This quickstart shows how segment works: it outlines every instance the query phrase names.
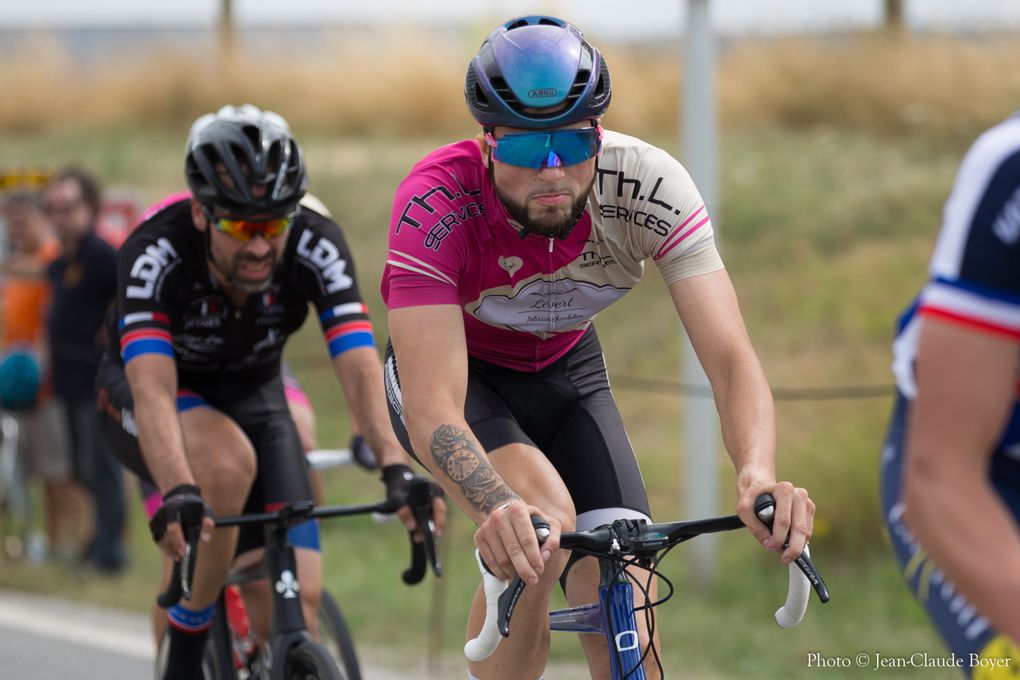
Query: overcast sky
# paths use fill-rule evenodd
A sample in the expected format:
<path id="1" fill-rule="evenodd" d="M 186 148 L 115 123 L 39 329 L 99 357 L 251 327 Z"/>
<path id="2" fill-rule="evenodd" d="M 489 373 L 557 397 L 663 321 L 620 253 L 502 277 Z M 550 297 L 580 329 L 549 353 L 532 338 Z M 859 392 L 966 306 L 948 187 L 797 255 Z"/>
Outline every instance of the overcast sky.
<path id="1" fill-rule="evenodd" d="M 497 23 L 505 18 L 530 13 L 549 13 L 570 19 L 587 32 L 624 38 L 646 35 L 667 35 L 680 32 L 687 0 L 234 0 L 235 16 L 240 24 L 263 23 L 387 22 L 420 23 Z M 0 28 L 132 25 L 213 25 L 219 12 L 220 0 L 0 0 Z M 713 17 L 721 33 L 785 32 L 875 25 L 880 22 L 884 5 L 883 0 L 711 0 Z M 1020 27 L 1020 1 L 1006 0 L 905 0 L 908 24 L 920 28 L 946 27 L 953 29 Z"/>

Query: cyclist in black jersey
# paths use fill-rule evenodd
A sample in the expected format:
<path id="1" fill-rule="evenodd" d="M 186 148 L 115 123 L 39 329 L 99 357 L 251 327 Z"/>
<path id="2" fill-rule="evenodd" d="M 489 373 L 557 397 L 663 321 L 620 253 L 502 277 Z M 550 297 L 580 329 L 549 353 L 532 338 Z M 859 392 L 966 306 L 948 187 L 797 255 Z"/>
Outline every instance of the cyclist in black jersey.
<path id="1" fill-rule="evenodd" d="M 201 654 L 221 584 L 235 553 L 261 546 L 261 533 L 239 535 L 235 529 L 213 531 L 211 516 L 275 509 L 284 503 L 312 498 L 302 446 L 286 402 L 280 370 L 284 342 L 305 320 L 310 302 L 315 305 L 335 369 L 353 415 L 379 459 L 388 497 L 400 499 L 411 475 L 406 456 L 390 430 L 382 388 L 382 372 L 366 310 L 358 291 L 352 258 L 341 231 L 332 220 L 299 204 L 308 183 L 302 152 L 282 117 L 246 104 L 203 116 L 193 124 L 187 144 L 185 171 L 191 194 L 168 199 L 148 214 L 119 252 L 117 304 L 109 326 L 110 344 L 97 377 L 98 402 L 107 437 L 121 463 L 162 492 L 164 502 L 149 525 L 164 554 L 180 560 L 186 548 L 179 518 L 191 508 L 206 509 L 191 599 L 171 607 L 167 679 L 201 678 Z M 306 551 L 318 551 L 317 524 L 310 522 L 291 529 L 290 543 Z M 302 586 L 318 587 L 320 562 L 306 559 L 310 573 L 301 573 Z M 414 523 L 405 507 L 401 518 L 411 529 Z"/>

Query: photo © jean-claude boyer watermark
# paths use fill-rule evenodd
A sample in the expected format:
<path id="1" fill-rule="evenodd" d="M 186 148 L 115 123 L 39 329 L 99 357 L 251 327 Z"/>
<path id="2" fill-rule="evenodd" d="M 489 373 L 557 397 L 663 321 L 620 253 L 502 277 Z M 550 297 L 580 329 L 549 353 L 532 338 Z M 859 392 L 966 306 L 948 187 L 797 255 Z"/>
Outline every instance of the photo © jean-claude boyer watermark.
<path id="1" fill-rule="evenodd" d="M 808 668 L 830 669 L 851 668 L 865 668 L 877 671 L 902 668 L 956 668 L 960 669 L 995 668 L 1008 669 L 1014 665 L 1014 659 L 1007 657 L 985 657 L 975 653 L 960 655 L 953 653 L 942 655 L 936 655 L 925 652 L 916 652 L 910 655 L 891 656 L 875 651 L 868 652 L 864 651 L 847 656 L 827 655 L 813 651 L 807 653 L 806 664 Z"/>

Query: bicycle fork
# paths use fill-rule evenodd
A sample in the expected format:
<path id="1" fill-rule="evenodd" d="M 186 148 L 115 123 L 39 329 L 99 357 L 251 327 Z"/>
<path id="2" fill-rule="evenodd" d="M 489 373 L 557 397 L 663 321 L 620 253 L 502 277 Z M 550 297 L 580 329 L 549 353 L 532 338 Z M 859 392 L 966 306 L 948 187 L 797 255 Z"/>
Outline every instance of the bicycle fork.
<path id="1" fill-rule="evenodd" d="M 309 637 L 302 609 L 294 548 L 287 543 L 287 526 L 275 526 L 269 529 L 265 549 L 265 558 L 273 596 L 273 605 L 269 641 L 266 646 L 266 656 L 263 660 L 263 667 L 269 673 L 262 676 L 268 680 L 282 678 L 288 649 Z"/>

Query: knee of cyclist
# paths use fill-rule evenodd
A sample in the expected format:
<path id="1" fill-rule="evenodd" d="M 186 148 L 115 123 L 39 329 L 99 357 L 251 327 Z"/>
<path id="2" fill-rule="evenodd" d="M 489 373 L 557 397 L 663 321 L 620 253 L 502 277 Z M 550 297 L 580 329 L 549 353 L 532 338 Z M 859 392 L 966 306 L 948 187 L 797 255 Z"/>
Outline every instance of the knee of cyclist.
<path id="1" fill-rule="evenodd" d="M 216 460 L 212 467 L 210 478 L 203 485 L 203 495 L 207 495 L 215 509 L 217 502 L 236 507 L 231 512 L 239 511 L 248 495 L 256 475 L 257 467 L 253 450 L 249 447 L 245 450 L 226 452 Z"/>
<path id="2" fill-rule="evenodd" d="M 549 504 L 542 509 L 546 513 L 552 518 L 558 521 L 562 532 L 570 532 L 576 530 L 577 516 L 573 504 L 568 500 L 564 503 L 558 503 Z"/>

